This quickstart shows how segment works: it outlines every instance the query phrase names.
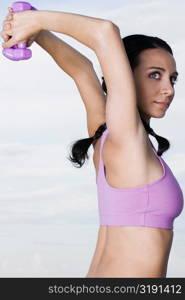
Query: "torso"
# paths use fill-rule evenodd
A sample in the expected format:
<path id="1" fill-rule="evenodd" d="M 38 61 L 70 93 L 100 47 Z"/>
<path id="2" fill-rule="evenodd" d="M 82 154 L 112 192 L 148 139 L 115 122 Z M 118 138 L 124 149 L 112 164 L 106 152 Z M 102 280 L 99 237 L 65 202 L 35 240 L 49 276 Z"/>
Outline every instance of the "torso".
<path id="1" fill-rule="evenodd" d="M 173 238 L 173 230 L 149 227 L 135 226 L 100 226 L 99 230 L 97 243 L 94 255 L 88 272 L 87 277 L 166 277 L 167 265 Z M 163 171 L 162 167 L 152 148 L 149 138 L 144 129 L 138 142 L 134 141 L 122 149 L 114 149 L 107 138 L 104 144 L 102 154 L 104 162 L 106 179 L 110 186 L 121 188 L 130 188 L 154 182 L 163 176 Z M 94 145 L 94 152 L 93 159 L 97 176 L 98 172 L 100 150 L 100 143 L 101 139 L 98 139 Z M 123 170 L 130 170 L 128 171 L 124 173 Z"/>

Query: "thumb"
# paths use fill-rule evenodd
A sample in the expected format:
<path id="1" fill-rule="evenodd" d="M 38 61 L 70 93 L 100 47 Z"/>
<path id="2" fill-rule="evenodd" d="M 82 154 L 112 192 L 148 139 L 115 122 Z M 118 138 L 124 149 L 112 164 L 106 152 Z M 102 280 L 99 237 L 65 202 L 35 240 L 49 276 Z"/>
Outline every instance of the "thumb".
<path id="1" fill-rule="evenodd" d="M 14 38 L 13 36 L 12 38 L 11 38 L 6 42 L 2 43 L 2 47 L 5 48 L 9 48 L 17 44 L 18 43 Z"/>

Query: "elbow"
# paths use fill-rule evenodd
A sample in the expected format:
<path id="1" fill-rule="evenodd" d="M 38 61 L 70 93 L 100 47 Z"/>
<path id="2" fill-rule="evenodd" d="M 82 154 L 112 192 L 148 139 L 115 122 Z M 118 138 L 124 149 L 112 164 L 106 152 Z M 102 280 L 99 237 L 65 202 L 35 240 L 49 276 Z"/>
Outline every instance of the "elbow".
<path id="1" fill-rule="evenodd" d="M 103 19 L 102 18 L 100 22 L 97 27 L 94 35 L 94 45 L 92 49 L 96 52 L 100 47 L 101 49 L 102 44 L 104 44 L 111 35 L 118 34 L 120 35 L 120 31 L 118 26 L 111 21 L 109 20 Z"/>
<path id="2" fill-rule="evenodd" d="M 97 50 L 100 46 L 101 48 L 102 44 L 107 43 L 107 39 L 108 41 L 112 35 L 119 35 L 120 37 L 120 31 L 118 26 L 111 21 L 107 20 L 103 20 L 101 24 L 101 29 L 99 26 L 98 33 L 96 33 L 96 46 L 97 48 L 93 50 Z"/>
<path id="3" fill-rule="evenodd" d="M 109 20 L 105 20 L 102 24 L 102 31 L 104 34 L 108 32 L 108 33 L 112 32 L 116 32 L 120 33 L 120 29 L 119 28 L 116 24 Z"/>

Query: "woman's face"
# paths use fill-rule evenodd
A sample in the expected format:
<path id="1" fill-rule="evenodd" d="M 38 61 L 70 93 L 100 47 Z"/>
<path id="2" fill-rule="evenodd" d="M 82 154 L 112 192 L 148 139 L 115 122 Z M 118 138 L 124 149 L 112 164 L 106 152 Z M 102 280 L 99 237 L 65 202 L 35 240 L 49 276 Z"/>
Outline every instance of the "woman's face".
<path id="1" fill-rule="evenodd" d="M 174 59 L 172 55 L 164 49 L 160 48 L 153 49 L 148 49 L 141 52 L 139 56 L 139 64 L 133 71 L 137 94 L 137 104 L 139 109 L 142 113 L 147 122 L 151 117 L 158 118 L 162 118 L 165 114 L 175 95 L 174 84 L 177 78 L 178 74 L 176 70 L 176 64 Z M 163 104 L 158 102 L 164 102 Z"/>

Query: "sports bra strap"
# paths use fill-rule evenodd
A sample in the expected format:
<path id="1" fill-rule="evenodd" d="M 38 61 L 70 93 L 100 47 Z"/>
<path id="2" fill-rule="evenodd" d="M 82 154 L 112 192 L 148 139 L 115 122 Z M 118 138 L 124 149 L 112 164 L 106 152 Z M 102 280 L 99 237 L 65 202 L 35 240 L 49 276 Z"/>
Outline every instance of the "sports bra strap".
<path id="1" fill-rule="evenodd" d="M 99 171 L 102 171 L 103 165 L 102 151 L 104 143 L 106 139 L 108 133 L 108 129 L 106 129 L 103 133 L 101 137 L 100 148 L 100 154 L 99 167 Z"/>

